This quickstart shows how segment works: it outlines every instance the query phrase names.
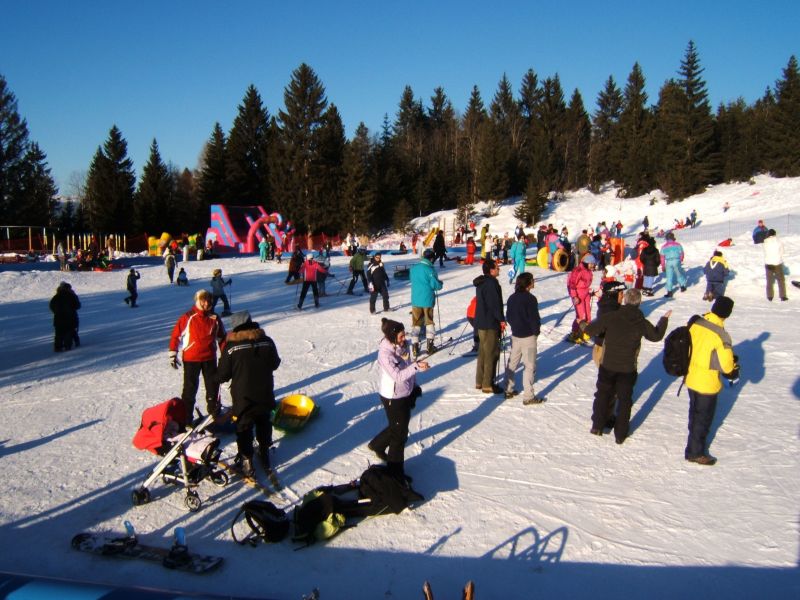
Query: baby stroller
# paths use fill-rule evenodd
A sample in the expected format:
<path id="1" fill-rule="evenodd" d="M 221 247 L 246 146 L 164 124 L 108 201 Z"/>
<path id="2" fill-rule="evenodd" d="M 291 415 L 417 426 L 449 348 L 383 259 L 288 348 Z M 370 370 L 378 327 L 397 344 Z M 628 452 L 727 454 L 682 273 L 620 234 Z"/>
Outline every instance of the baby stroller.
<path id="1" fill-rule="evenodd" d="M 224 470 L 215 468 L 221 452 L 218 439 L 205 430 L 214 422 L 214 417 L 210 414 L 189 426 L 185 405 L 180 398 L 173 398 L 145 410 L 142 415 L 140 427 L 133 439 L 133 444 L 137 449 L 149 451 L 162 457 L 142 485 L 132 491 L 132 502 L 136 506 L 148 503 L 151 498 L 149 488 L 160 476 L 164 483 L 184 486 L 186 490 L 185 504 L 190 511 L 194 512 L 200 509 L 202 502 L 195 489 L 202 480 L 208 478 L 216 485 L 221 487 L 227 485 L 228 477 Z"/>

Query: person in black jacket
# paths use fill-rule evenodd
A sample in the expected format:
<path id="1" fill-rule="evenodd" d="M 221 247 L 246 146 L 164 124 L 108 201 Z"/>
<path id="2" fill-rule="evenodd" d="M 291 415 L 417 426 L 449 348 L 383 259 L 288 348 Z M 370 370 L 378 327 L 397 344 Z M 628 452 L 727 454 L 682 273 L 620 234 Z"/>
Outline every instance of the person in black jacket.
<path id="1" fill-rule="evenodd" d="M 265 470 L 269 472 L 271 468 L 269 449 L 272 443 L 271 411 L 276 407 L 274 392 L 274 372 L 280 364 L 281 360 L 274 342 L 257 323 L 252 321 L 248 310 L 232 314 L 231 323 L 233 330 L 227 336 L 217 370 L 219 384 L 231 380 L 232 418 L 236 426 L 236 437 L 238 452 L 237 460 L 244 475 L 252 477 L 254 473 L 253 460 L 253 427 L 259 448 L 259 457 Z"/>
<path id="2" fill-rule="evenodd" d="M 647 321 L 639 307 L 641 300 L 641 291 L 636 289 L 627 289 L 624 294 L 624 305 L 615 311 L 604 314 L 588 324 L 582 322 L 582 328 L 586 334 L 593 336 L 604 335 L 604 351 L 599 369 L 593 408 L 591 434 L 601 436 L 616 395 L 618 403 L 618 413 L 614 427 L 616 442 L 621 445 L 628 435 L 634 385 L 637 378 L 637 359 L 643 337 L 650 341 L 659 341 L 664 337 L 671 311 L 667 311 L 659 320 L 656 326 Z"/>
<path id="3" fill-rule="evenodd" d="M 509 360 L 505 370 L 506 391 L 504 398 L 508 399 L 518 394 L 515 390 L 515 372 L 520 362 L 523 362 L 523 396 L 522 401 L 524 405 L 537 404 L 543 402 L 544 398 L 536 396 L 534 392 L 534 386 L 536 370 L 537 344 L 541 323 L 537 299 L 531 292 L 534 286 L 534 276 L 530 273 L 526 272 L 519 275 L 515 284 L 515 291 L 509 298 L 507 303 L 506 318 L 512 333 L 512 344 Z"/>
<path id="4" fill-rule="evenodd" d="M 433 248 L 435 256 L 434 261 L 439 258 L 440 268 L 444 268 L 444 262 L 446 259 L 446 245 L 443 231 L 439 230 L 436 235 L 434 241 Z"/>
<path id="5" fill-rule="evenodd" d="M 124 299 L 125 303 L 134 308 L 138 307 L 136 301 L 138 297 L 137 280 L 140 279 L 140 273 L 133 268 L 131 268 L 128 276 L 126 285 L 129 295 Z"/>
<path id="6" fill-rule="evenodd" d="M 479 348 L 476 372 L 475 387 L 488 394 L 499 394 L 505 391 L 493 382 L 500 353 L 500 336 L 505 327 L 505 318 L 503 312 L 502 290 L 497 278 L 499 271 L 499 267 L 495 261 L 490 258 L 486 258 L 482 266 L 483 274 L 472 281 L 476 288 L 476 307 L 475 326 L 478 331 L 479 341 Z"/>
<path id="7" fill-rule="evenodd" d="M 661 260 L 660 253 L 656 246 L 655 240 L 649 235 L 642 239 L 646 239 L 648 245 L 641 249 L 639 258 L 643 268 L 643 285 L 642 294 L 648 296 L 653 296 L 653 288 L 655 279 L 658 275 Z"/>
<path id="8" fill-rule="evenodd" d="M 388 289 L 389 285 L 389 280 L 384 267 L 381 254 L 377 253 L 372 258 L 367 269 L 367 279 L 369 283 L 371 291 L 369 301 L 369 307 L 371 315 L 376 313 L 376 301 L 379 293 L 383 301 L 383 311 L 386 312 L 390 310 Z"/>
<path id="9" fill-rule="evenodd" d="M 53 314 L 54 336 L 54 349 L 56 353 L 65 350 L 70 350 L 75 342 L 76 348 L 80 343 L 77 335 L 78 323 L 78 317 L 77 310 L 81 308 L 81 303 L 68 282 L 61 282 L 55 294 L 50 301 L 49 308 Z"/>

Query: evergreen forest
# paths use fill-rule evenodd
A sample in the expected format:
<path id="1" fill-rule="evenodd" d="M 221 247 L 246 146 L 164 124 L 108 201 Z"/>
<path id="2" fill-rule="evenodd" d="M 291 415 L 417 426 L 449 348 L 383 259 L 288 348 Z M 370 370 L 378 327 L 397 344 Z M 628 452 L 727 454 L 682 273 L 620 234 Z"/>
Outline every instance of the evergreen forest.
<path id="1" fill-rule="evenodd" d="M 123 133 L 113 124 L 87 167 L 86 176 L 69 191 L 75 202 L 62 202 L 47 163 L 46 151 L 33 141 L 6 80 L 0 74 L 0 225 L 50 226 L 65 233 L 95 231 L 131 234 L 206 231 L 210 204 L 262 205 L 292 221 L 300 232 L 369 234 L 387 228 L 406 230 L 410 218 L 442 209 L 459 209 L 459 215 L 468 215 L 478 201 L 497 201 L 513 196 L 522 197 L 517 216 L 529 224 L 536 223 L 550 198 L 585 186 L 594 191 L 613 184 L 620 198 L 639 196 L 659 188 L 674 202 L 703 191 L 708 185 L 748 180 L 758 172 L 779 177 L 800 176 L 800 71 L 793 55 L 773 86 L 751 105 L 740 99 L 711 109 L 698 50 L 690 41 L 674 77 L 662 83 L 656 99 L 647 96 L 645 73 L 637 62 L 623 83 L 609 76 L 589 110 L 580 90 L 564 91 L 558 75 L 543 77 L 528 69 L 517 88 L 504 74 L 489 98 L 473 86 L 467 106 L 457 109 L 440 86 L 425 100 L 408 86 L 403 89 L 393 119 L 386 113 L 380 131 L 371 131 L 361 122 L 349 140 L 339 111 L 313 67 L 300 63 L 284 89 L 282 107 L 267 108 L 255 86 L 247 87 L 229 131 L 213 122 L 197 170 L 175 167 L 161 155 L 155 138 L 138 180 Z"/>

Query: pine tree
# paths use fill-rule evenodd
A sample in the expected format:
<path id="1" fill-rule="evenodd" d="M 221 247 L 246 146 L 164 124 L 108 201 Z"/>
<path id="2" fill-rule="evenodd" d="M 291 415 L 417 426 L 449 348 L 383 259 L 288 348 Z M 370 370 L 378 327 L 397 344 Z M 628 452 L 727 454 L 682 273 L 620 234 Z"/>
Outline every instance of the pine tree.
<path id="1" fill-rule="evenodd" d="M 546 78 L 542 85 L 541 124 L 543 138 L 542 143 L 547 152 L 544 164 L 544 183 L 548 191 L 563 191 L 566 183 L 565 174 L 567 149 L 568 125 L 566 118 L 566 104 L 558 75 Z"/>
<path id="2" fill-rule="evenodd" d="M 393 128 L 386 113 L 382 125 L 381 134 L 375 149 L 375 166 L 376 198 L 374 204 L 373 224 L 379 227 L 390 225 L 393 218 L 394 208 L 403 196 L 403 183 L 399 169 Z"/>
<path id="3" fill-rule="evenodd" d="M 536 74 L 533 70 L 529 69 L 523 78 L 520 91 L 520 112 L 523 122 L 523 144 L 521 150 L 520 175 L 525 177 L 525 185 L 526 193 L 532 181 L 538 186 L 540 181 L 543 188 L 548 188 L 549 154 L 549 145 L 545 133 L 543 119 L 545 110 L 544 105 L 544 92 Z M 527 215 L 531 212 L 527 210 L 523 212 Z"/>
<path id="4" fill-rule="evenodd" d="M 714 124 L 705 83 L 701 76 L 704 70 L 700 65 L 699 56 L 693 41 L 689 41 L 679 72 L 680 77 L 679 82 L 686 96 L 688 113 L 687 117 L 688 127 L 686 134 L 684 167 L 688 172 L 687 178 L 688 186 L 684 197 L 703 191 L 708 184 L 720 181 L 718 148 L 717 150 Z"/>
<path id="5" fill-rule="evenodd" d="M 427 124 L 426 116 L 421 101 L 414 98 L 414 94 L 411 86 L 406 86 L 402 94 L 396 119 L 393 127 L 394 131 L 393 154 L 394 164 L 402 183 L 401 196 L 409 200 L 414 214 L 421 214 L 428 211 L 429 196 L 426 181 L 428 165 L 424 155 L 427 136 L 426 132 Z"/>
<path id="6" fill-rule="evenodd" d="M 16 97 L 8 87 L 5 79 L 0 75 L 0 222 L 11 224 L 36 225 L 49 225 L 55 205 L 56 187 L 46 163 L 46 156 L 37 144 L 30 140 L 26 121 L 19 115 Z"/>
<path id="7" fill-rule="evenodd" d="M 723 180 L 727 182 L 738 181 L 748 181 L 757 171 L 757 160 L 755 144 L 755 139 L 753 135 L 753 111 L 749 109 L 743 99 L 739 98 L 735 102 L 719 106 L 716 118 L 716 127 L 719 146 Z"/>
<path id="8" fill-rule="evenodd" d="M 170 170 L 174 190 L 172 207 L 173 218 L 178 227 L 175 231 L 190 233 L 205 233 L 210 224 L 210 212 L 205 202 L 200 199 L 197 182 L 192 171 L 186 168 L 181 171 L 174 168 Z"/>
<path id="9" fill-rule="evenodd" d="M 459 166 L 457 149 L 458 125 L 454 110 L 450 101 L 441 87 L 437 87 L 434 91 L 427 117 L 428 130 L 426 156 L 430 195 L 431 200 L 430 209 L 451 209 L 457 206 L 458 172 Z"/>
<path id="10" fill-rule="evenodd" d="M 646 106 L 648 97 L 645 91 L 645 79 L 639 63 L 635 63 L 629 75 L 623 95 L 623 108 L 620 115 L 619 130 L 619 141 L 621 152 L 621 167 L 619 176 L 620 194 L 624 197 L 638 196 L 651 190 L 654 184 L 651 173 L 651 144 L 652 114 Z"/>
<path id="11" fill-rule="evenodd" d="M 579 91 L 575 88 L 564 118 L 565 125 L 564 130 L 565 139 L 564 176 L 565 188 L 569 190 L 575 190 L 586 185 L 588 181 L 588 159 L 591 135 L 591 124 Z"/>
<path id="12" fill-rule="evenodd" d="M 131 159 L 127 155 L 127 143 L 115 124 L 109 132 L 109 136 L 102 148 L 98 147 L 90 167 L 86 187 L 86 209 L 89 225 L 95 233 L 132 233 L 134 185 L 136 180 Z"/>
<path id="13" fill-rule="evenodd" d="M 689 121 L 688 100 L 682 86 L 673 80 L 669 80 L 661 87 L 655 118 L 655 131 L 653 147 L 654 162 L 657 166 L 656 173 L 656 182 L 659 188 L 666 193 L 671 200 L 684 198 L 692 187 L 690 170 L 686 168 L 684 153 L 686 149 L 686 133 Z"/>
<path id="14" fill-rule="evenodd" d="M 367 128 L 362 121 L 358 127 L 352 140 L 348 142 L 345 150 L 344 167 L 345 177 L 342 194 L 340 227 L 342 231 L 347 231 L 358 234 L 367 232 L 370 228 L 376 194 L 376 186 L 374 168 L 374 155 Z"/>
<path id="15" fill-rule="evenodd" d="M 328 105 L 324 86 L 312 68 L 303 62 L 293 73 L 289 84 L 284 90 L 284 110 L 279 111 L 276 127 L 277 138 L 271 160 L 272 169 L 282 169 L 273 180 L 274 197 L 286 216 L 305 225 L 312 230 L 322 226 L 325 218 L 324 209 L 321 205 L 321 183 L 315 175 L 315 169 L 321 164 L 320 129 L 327 126 L 340 127 L 331 120 L 326 121 L 326 109 Z M 343 142 L 337 141 L 338 145 L 343 146 Z"/>
<path id="16" fill-rule="evenodd" d="M 412 217 L 411 208 L 407 200 L 403 199 L 395 206 L 392 222 L 394 230 L 404 233 L 409 232 L 409 224 Z"/>
<path id="17" fill-rule="evenodd" d="M 472 205 L 479 201 L 479 189 L 478 184 L 481 172 L 481 162 L 480 158 L 481 152 L 482 137 L 488 116 L 482 100 L 481 95 L 477 86 L 473 86 L 466 112 L 463 117 L 461 126 L 463 151 L 466 156 L 465 160 L 466 180 L 465 185 L 469 196 L 463 200 L 465 204 Z"/>
<path id="18" fill-rule="evenodd" d="M 211 136 L 205 145 L 199 179 L 199 198 L 207 215 L 212 204 L 229 204 L 229 193 L 226 174 L 226 142 L 225 135 L 218 121 L 214 127 Z"/>
<path id="19" fill-rule="evenodd" d="M 314 159 L 310 186 L 313 191 L 311 206 L 312 212 L 302 219 L 313 233 L 322 232 L 332 234 L 338 231 L 338 225 L 342 215 L 342 190 L 344 183 L 345 172 L 343 167 L 345 155 L 346 141 L 343 123 L 338 109 L 334 104 L 330 104 L 322 117 L 322 124 L 315 132 L 316 157 Z"/>
<path id="20" fill-rule="evenodd" d="M 621 165 L 619 144 L 617 140 L 619 133 L 619 124 L 623 102 L 623 97 L 613 77 L 609 76 L 602 91 L 598 94 L 597 103 L 597 110 L 594 115 L 592 123 L 592 133 L 589 154 L 588 177 L 590 189 L 596 193 L 600 191 L 602 185 L 612 180 L 619 180 Z"/>
<path id="21" fill-rule="evenodd" d="M 144 167 L 142 176 L 135 197 L 134 205 L 135 222 L 138 230 L 156 236 L 165 231 L 175 235 L 179 232 L 172 209 L 174 190 L 173 179 L 162 159 L 159 151 L 157 142 L 154 138 L 151 144 L 149 159 Z"/>
<path id="22" fill-rule="evenodd" d="M 227 202 L 236 205 L 266 204 L 269 199 L 269 173 L 267 157 L 269 150 L 269 115 L 255 86 L 250 85 L 247 89 L 228 137 L 226 149 L 225 175 L 228 189 Z"/>
<path id="23" fill-rule="evenodd" d="M 492 127 L 493 143 L 496 149 L 504 148 L 503 155 L 497 158 L 497 164 L 503 169 L 504 174 L 497 177 L 497 181 L 504 180 L 507 184 L 507 189 L 499 193 L 500 198 L 520 193 L 523 186 L 522 172 L 520 162 L 520 157 L 524 144 L 524 132 L 522 115 L 519 104 L 514 98 L 511 83 L 504 73 L 489 108 L 489 122 Z"/>
<path id="24" fill-rule="evenodd" d="M 783 78 L 776 83 L 775 95 L 776 101 L 770 131 L 770 140 L 772 148 L 770 155 L 770 167 L 773 174 L 780 177 L 800 176 L 800 140 L 797 135 L 800 130 L 800 72 L 797 59 L 793 54 L 783 72 Z"/>
<path id="25" fill-rule="evenodd" d="M 48 226 L 53 226 L 56 201 L 57 189 L 46 161 L 46 155 L 41 150 L 37 143 L 33 142 L 26 153 L 23 163 L 23 169 L 21 180 L 18 216 L 19 222 L 27 225 Z"/>

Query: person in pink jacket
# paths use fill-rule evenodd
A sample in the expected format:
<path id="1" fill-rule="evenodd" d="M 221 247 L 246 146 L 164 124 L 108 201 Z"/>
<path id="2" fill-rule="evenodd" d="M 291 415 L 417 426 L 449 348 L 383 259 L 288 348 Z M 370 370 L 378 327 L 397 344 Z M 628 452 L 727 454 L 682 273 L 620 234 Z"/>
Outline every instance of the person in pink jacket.
<path id="1" fill-rule="evenodd" d="M 575 310 L 576 316 L 572 326 L 572 331 L 568 340 L 578 343 L 584 341 L 584 335 L 581 331 L 579 325 L 581 321 L 591 322 L 591 303 L 592 295 L 591 290 L 593 275 L 590 266 L 596 264 L 596 260 L 592 255 L 587 253 L 578 265 L 570 274 L 567 283 L 567 290 Z"/>

